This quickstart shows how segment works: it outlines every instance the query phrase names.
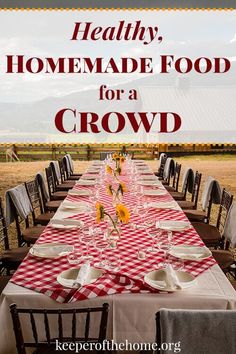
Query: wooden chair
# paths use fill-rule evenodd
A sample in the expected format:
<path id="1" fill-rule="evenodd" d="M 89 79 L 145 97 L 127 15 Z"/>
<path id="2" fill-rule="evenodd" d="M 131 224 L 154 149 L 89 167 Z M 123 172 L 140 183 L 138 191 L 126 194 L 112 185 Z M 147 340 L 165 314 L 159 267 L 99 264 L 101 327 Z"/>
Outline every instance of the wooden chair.
<path id="1" fill-rule="evenodd" d="M 54 212 L 45 212 L 43 205 L 42 198 L 37 180 L 35 178 L 33 181 L 25 182 L 25 186 L 32 206 L 32 212 L 33 222 L 35 226 L 39 224 L 40 225 L 42 225 L 46 226 L 54 215 Z"/>
<path id="2" fill-rule="evenodd" d="M 162 183 L 164 186 L 168 186 L 170 183 L 171 178 L 174 174 L 175 168 L 175 164 L 174 159 L 170 158 L 167 158 L 165 163 L 164 170 L 162 175 L 163 176 L 158 178 Z"/>
<path id="3" fill-rule="evenodd" d="M 53 171 L 52 173 L 52 168 L 51 166 L 47 166 L 49 167 L 45 168 L 47 183 L 48 187 L 49 197 L 51 201 L 59 200 L 63 200 L 66 198 L 67 194 L 67 192 L 63 191 L 56 191 L 56 187 L 54 182 Z"/>
<path id="4" fill-rule="evenodd" d="M 56 350 L 56 343 L 57 339 L 61 343 L 65 342 L 90 343 L 102 343 L 106 339 L 107 323 L 109 305 L 105 302 L 102 307 L 92 308 L 60 309 L 31 309 L 19 308 L 19 310 L 15 304 L 10 305 L 10 309 L 13 323 L 13 327 L 15 335 L 17 352 L 19 354 L 26 354 L 26 348 L 36 348 L 35 354 L 50 354 L 59 353 Z M 25 341 L 21 315 L 22 313 L 25 319 L 27 315 L 28 317 L 27 325 L 31 325 L 32 334 L 33 334 L 31 341 Z M 96 320 L 98 320 L 98 315 L 100 315 L 100 321 L 99 332 L 96 337 L 90 337 L 90 324 L 94 325 Z M 50 319 L 56 321 L 56 315 L 57 317 L 57 330 L 56 327 L 50 328 Z M 69 314 L 71 317 L 71 325 L 68 327 L 68 323 L 64 324 L 62 320 L 66 317 L 69 322 Z M 85 319 L 84 330 L 79 326 L 78 321 L 79 320 Z M 41 325 L 44 324 L 44 331 L 38 329 L 39 325 Z M 78 337 L 78 331 L 84 335 Z M 70 351 L 70 353 L 75 353 L 75 351 Z M 103 352 L 99 350 L 98 352 Z"/>
<path id="5" fill-rule="evenodd" d="M 13 204 L 14 212 L 15 216 L 14 216 L 16 227 L 18 243 L 19 247 L 24 245 L 26 243 L 28 246 L 35 243 L 39 237 L 43 232 L 45 228 L 45 226 L 37 225 L 36 227 L 33 223 L 33 217 L 32 213 L 31 213 L 25 217 L 27 218 L 21 218 L 19 214 L 18 215 L 17 210 Z"/>
<path id="6" fill-rule="evenodd" d="M 221 201 L 220 205 L 217 219 L 216 226 L 199 222 L 193 222 L 192 224 L 195 229 L 201 238 L 203 240 L 207 247 L 213 247 L 217 248 L 219 247 L 223 248 L 224 244 L 223 232 L 227 216 L 233 200 L 233 195 L 232 195 L 224 189 L 223 189 Z"/>
<path id="7" fill-rule="evenodd" d="M 168 190 L 166 191 L 173 192 L 178 192 L 179 182 L 181 170 L 181 164 L 177 163 L 176 162 L 175 167 L 173 178 L 172 186 L 168 185 L 167 185 L 164 187 Z M 170 180 L 169 183 L 170 185 Z"/>
<path id="8" fill-rule="evenodd" d="M 69 168 L 68 156 L 64 156 L 61 160 L 64 165 L 64 169 L 66 174 L 66 180 L 71 181 L 75 181 L 79 180 L 82 175 L 83 174 L 75 174 L 71 173 L 70 169 Z"/>
<path id="9" fill-rule="evenodd" d="M 188 191 L 191 193 L 193 188 L 194 174 L 192 169 L 191 168 L 187 168 L 184 174 L 183 179 L 182 185 L 182 189 L 180 192 L 176 191 L 172 192 L 171 190 L 170 192 L 171 196 L 177 201 L 182 201 L 186 200 L 187 193 Z"/>
<path id="10" fill-rule="evenodd" d="M 221 198 L 221 189 L 219 183 L 211 177 L 209 176 L 206 181 L 203 193 L 204 194 L 209 196 L 209 200 L 204 203 L 202 200 L 202 210 L 196 209 L 197 210 L 184 209 L 184 212 L 190 222 L 203 222 L 208 224 L 210 220 L 211 212 L 213 203 L 214 204 L 220 204 Z M 209 188 L 211 188 L 211 192 L 209 194 Z M 211 183 L 211 185 L 208 184 Z"/>
<path id="11" fill-rule="evenodd" d="M 236 220 L 236 202 L 232 202 L 225 224 L 223 233 L 224 245 L 224 249 L 218 250 L 213 250 L 212 252 L 213 256 L 221 268 L 225 273 L 230 273 L 235 279 L 236 277 L 236 261 L 232 252 L 230 251 L 230 247 L 234 248 L 236 245 L 236 232 L 235 228 Z"/>
<path id="12" fill-rule="evenodd" d="M 163 175 L 165 166 L 168 156 L 165 154 L 161 154 L 160 157 L 160 165 L 157 173 L 154 174 L 160 178 L 158 179 L 163 179 Z"/>
<path id="13" fill-rule="evenodd" d="M 83 175 L 81 174 L 75 173 L 73 163 L 73 161 L 70 154 L 66 154 L 65 156 L 68 162 L 66 166 L 67 166 L 69 176 L 68 177 L 68 179 L 70 179 L 69 177 L 76 177 L 78 179 Z"/>
<path id="14" fill-rule="evenodd" d="M 0 242 L 3 246 L 3 251 L 1 252 L 0 261 L 0 268 L 1 266 L 0 273 L 1 273 L 5 270 L 8 275 L 9 275 L 11 270 L 16 270 L 29 251 L 29 247 L 24 247 L 10 248 L 8 234 L 5 217 L 3 209 L 1 197 L 0 199 Z M 1 277 L 1 279 L 0 283 L 3 283 L 1 286 L 5 285 L 4 284 L 4 278 Z"/>
<path id="15" fill-rule="evenodd" d="M 161 309 L 156 314 L 156 344 L 159 349 L 155 351 L 160 354 L 169 353 L 174 353 L 193 354 L 206 353 L 213 354 L 226 353 L 230 354 L 235 352 L 236 342 L 235 330 L 236 326 L 236 310 L 213 310 L 209 309 L 205 310 L 173 309 Z M 160 345 L 165 342 L 165 347 Z"/>
<path id="16" fill-rule="evenodd" d="M 38 184 L 40 191 L 42 199 L 42 203 L 43 205 L 44 211 L 49 212 L 54 212 L 58 209 L 62 202 L 61 200 L 52 200 L 52 202 L 49 198 L 49 195 L 47 191 L 46 186 L 45 180 L 43 174 L 40 172 L 36 174 L 36 180 Z"/>
<path id="17" fill-rule="evenodd" d="M 183 209 L 196 210 L 198 201 L 200 187 L 202 174 L 197 171 L 196 171 L 194 179 L 193 189 L 192 190 L 191 197 L 191 201 L 178 201 L 179 206 Z"/>
<path id="18" fill-rule="evenodd" d="M 65 166 L 63 160 L 64 159 L 62 159 L 58 160 L 58 162 L 60 171 L 62 184 L 66 184 L 65 183 L 69 186 L 70 184 L 72 189 L 75 184 L 76 183 L 75 180 L 68 180 L 67 177 Z"/>
<path id="19" fill-rule="evenodd" d="M 53 162 L 51 162 L 50 165 L 51 166 L 54 180 L 54 183 L 56 191 L 69 191 L 67 190 L 72 189 L 75 184 L 75 181 L 62 181 L 62 177 L 61 176 L 61 181 L 58 179 L 57 174 L 55 168 L 55 166 Z M 61 172 L 60 173 L 61 175 Z"/>

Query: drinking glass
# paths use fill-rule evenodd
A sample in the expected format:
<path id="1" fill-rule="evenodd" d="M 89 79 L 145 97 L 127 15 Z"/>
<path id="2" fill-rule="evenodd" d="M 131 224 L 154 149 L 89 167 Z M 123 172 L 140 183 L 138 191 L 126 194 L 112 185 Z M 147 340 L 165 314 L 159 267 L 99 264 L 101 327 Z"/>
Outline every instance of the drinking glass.
<path id="1" fill-rule="evenodd" d="M 73 265 L 77 264 L 76 265 L 80 264 L 84 262 L 84 258 L 82 249 L 77 249 L 75 248 L 72 252 L 68 253 L 67 257 L 68 263 Z"/>
<path id="2" fill-rule="evenodd" d="M 121 264 L 121 258 L 119 253 L 118 252 L 118 251 L 107 252 L 107 267 L 110 271 L 114 272 L 118 272 L 120 268 Z"/>
<path id="3" fill-rule="evenodd" d="M 99 252 L 99 262 L 94 263 L 95 267 L 104 267 L 106 264 L 106 260 L 104 259 L 103 261 L 103 251 L 109 247 L 109 244 L 107 240 L 98 238 L 99 239 L 95 239 L 94 246 Z"/>
<path id="4" fill-rule="evenodd" d="M 156 228 L 156 225 L 155 224 L 153 225 L 149 227 L 148 227 L 146 231 L 149 237 L 151 237 L 152 241 L 152 245 L 146 250 L 152 253 L 157 253 L 158 251 L 157 247 L 156 249 L 155 246 L 156 240 L 160 233 L 160 230 Z"/>
<path id="5" fill-rule="evenodd" d="M 89 248 L 93 243 L 94 239 L 93 234 L 93 227 L 92 226 L 86 227 L 82 230 L 82 236 L 80 238 L 81 243 L 86 245 L 86 256 L 85 254 L 84 259 L 89 260 L 93 259 L 93 257 L 90 253 L 89 255 Z"/>
<path id="6" fill-rule="evenodd" d="M 162 232 L 159 238 L 158 243 L 159 248 L 163 253 L 164 254 L 162 266 L 165 267 L 166 267 L 169 262 L 169 252 L 171 247 L 172 233 L 173 232 L 167 231 L 162 231 Z"/>

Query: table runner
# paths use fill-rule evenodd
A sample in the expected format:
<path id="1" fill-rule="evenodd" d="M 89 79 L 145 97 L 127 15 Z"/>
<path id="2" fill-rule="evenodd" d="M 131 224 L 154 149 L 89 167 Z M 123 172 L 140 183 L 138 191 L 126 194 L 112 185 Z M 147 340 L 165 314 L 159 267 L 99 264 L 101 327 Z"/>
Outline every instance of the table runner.
<path id="1" fill-rule="evenodd" d="M 118 249 L 113 252 L 119 252 L 121 259 L 121 266 L 118 272 L 114 273 L 106 271 L 96 282 L 84 286 L 80 289 L 71 289 L 65 288 L 57 282 L 56 278 L 59 273 L 72 267 L 77 268 L 69 264 L 66 257 L 61 257 L 57 259 L 42 259 L 28 255 L 19 267 L 10 281 L 16 284 L 44 294 L 61 303 L 73 302 L 79 300 L 83 300 L 99 296 L 110 295 L 120 293 L 130 293 L 143 292 L 158 293 L 159 291 L 149 286 L 143 282 L 144 275 L 157 267 L 162 260 L 162 256 L 160 253 L 152 254 L 150 252 L 145 260 L 139 260 L 137 256 L 138 248 L 141 247 L 145 248 L 151 246 L 151 239 L 147 234 L 145 229 L 133 229 L 130 224 L 121 226 L 121 238 L 118 244 Z M 58 242 L 70 244 L 76 247 L 82 247 L 85 251 L 85 245 L 81 245 L 79 241 L 80 230 L 60 230 L 47 226 L 37 242 L 42 243 Z M 174 232 L 174 240 L 175 244 L 182 244 L 204 246 L 204 244 L 192 226 L 189 229 L 182 232 Z M 158 220 L 177 220 L 188 221 L 182 210 L 165 210 L 150 208 L 148 216 L 154 217 Z M 184 269 L 196 277 L 216 263 L 212 256 L 199 262 L 193 261 L 184 261 Z M 106 194 L 106 185 L 104 185 L 100 194 L 100 201 L 105 207 L 108 212 L 114 212 L 112 205 L 112 197 Z M 124 194 L 123 202 L 128 208 L 132 208 L 137 202 L 137 198 L 130 193 L 128 188 L 128 192 Z M 147 198 L 153 201 L 174 201 L 168 192 L 167 195 Z M 70 216 L 74 219 L 83 220 L 86 224 L 92 223 L 91 217 L 84 214 Z M 75 201 L 88 201 L 88 197 L 81 197 L 68 195 L 66 200 Z M 95 258 L 94 262 L 98 260 L 98 251 L 94 248 L 90 246 L 90 252 Z M 139 215 L 132 215 L 132 222 L 139 222 Z M 128 175 L 119 177 L 123 182 L 127 182 Z M 84 189 L 87 187 L 76 185 L 73 189 Z M 93 190 L 92 186 L 87 188 Z"/>

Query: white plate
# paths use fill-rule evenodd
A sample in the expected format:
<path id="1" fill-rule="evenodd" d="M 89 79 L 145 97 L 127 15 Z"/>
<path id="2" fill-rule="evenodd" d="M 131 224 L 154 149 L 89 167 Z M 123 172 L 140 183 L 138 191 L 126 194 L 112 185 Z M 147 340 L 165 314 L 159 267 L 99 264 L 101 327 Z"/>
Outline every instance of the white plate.
<path id="1" fill-rule="evenodd" d="M 76 185 L 85 186 L 94 186 L 95 184 L 95 182 L 90 180 L 84 180 L 80 179 L 77 183 L 76 181 Z"/>
<path id="2" fill-rule="evenodd" d="M 85 172 L 88 173 L 99 173 L 101 169 L 100 167 L 94 167 L 89 169 Z"/>
<path id="3" fill-rule="evenodd" d="M 89 190 L 81 190 L 83 189 L 79 190 L 73 189 L 68 191 L 68 195 L 75 196 L 89 196 L 91 195 L 91 191 Z"/>
<path id="4" fill-rule="evenodd" d="M 162 185 L 160 182 L 153 180 L 154 181 L 150 180 L 148 181 L 140 181 L 137 183 L 143 186 L 158 186 Z"/>
<path id="5" fill-rule="evenodd" d="M 145 168 L 138 167 L 140 168 L 138 168 L 137 166 L 137 172 L 140 173 L 151 173 L 152 172 L 151 169 L 145 167 Z"/>
<path id="6" fill-rule="evenodd" d="M 206 247 L 186 245 L 182 244 L 184 245 L 180 245 L 172 246 L 169 253 L 173 256 L 177 258 L 188 260 L 196 261 L 200 261 L 210 257 L 212 254 L 212 252 Z"/>
<path id="7" fill-rule="evenodd" d="M 153 208 L 162 209 L 166 209 L 181 210 L 181 209 L 176 202 L 153 202 L 148 204 L 148 207 Z"/>
<path id="8" fill-rule="evenodd" d="M 65 201 L 66 202 L 63 202 L 60 208 L 60 211 L 74 211 L 78 213 L 85 213 L 91 210 L 91 206 L 86 203 L 81 203 Z"/>
<path id="9" fill-rule="evenodd" d="M 162 196 L 167 194 L 166 190 L 165 189 L 161 190 L 163 189 L 158 189 L 154 190 L 144 190 L 143 194 L 146 196 Z"/>
<path id="10" fill-rule="evenodd" d="M 182 289 L 173 289 L 167 286 L 166 285 L 165 278 L 166 280 L 166 275 L 165 270 L 161 269 L 160 270 L 156 270 L 152 271 L 145 275 L 144 280 L 147 284 L 158 290 L 174 292 L 181 291 L 186 289 L 189 288 L 195 284 L 196 280 L 194 276 L 189 273 L 182 271 L 176 271 L 176 274 L 180 282 Z"/>
<path id="11" fill-rule="evenodd" d="M 162 220 L 157 222 L 157 227 L 163 230 L 176 231 L 184 231 L 189 229 L 191 225 L 189 222 L 181 221 L 180 221 Z"/>
<path id="12" fill-rule="evenodd" d="M 77 278 L 78 273 L 80 269 L 80 267 L 76 268 L 71 268 L 67 270 L 60 273 L 57 277 L 57 282 L 63 286 L 70 288 L 76 288 L 79 286 L 73 284 L 75 279 Z M 86 285 L 90 284 L 94 282 L 103 274 L 103 270 L 95 268 L 96 267 L 90 267 L 88 276 L 86 281 L 84 285 Z"/>
<path id="13" fill-rule="evenodd" d="M 83 180 L 96 180 L 96 176 L 92 175 L 84 175 L 83 178 Z M 76 181 L 77 182 L 80 180 Z"/>
<path id="14" fill-rule="evenodd" d="M 152 175 L 147 175 L 145 176 L 146 175 L 142 176 L 139 180 L 139 182 L 150 181 L 158 181 L 160 182 L 156 176 Z"/>
<path id="15" fill-rule="evenodd" d="M 75 229 L 83 227 L 84 225 L 83 221 L 70 219 L 52 219 L 49 224 L 49 226 L 50 226 L 57 229 Z"/>
<path id="16" fill-rule="evenodd" d="M 56 243 L 47 243 L 43 244 L 36 244 L 32 247 L 30 248 L 29 253 L 33 256 L 35 256 L 41 258 L 47 258 L 52 259 L 61 257 L 66 255 L 74 250 L 74 246 L 66 244 Z"/>

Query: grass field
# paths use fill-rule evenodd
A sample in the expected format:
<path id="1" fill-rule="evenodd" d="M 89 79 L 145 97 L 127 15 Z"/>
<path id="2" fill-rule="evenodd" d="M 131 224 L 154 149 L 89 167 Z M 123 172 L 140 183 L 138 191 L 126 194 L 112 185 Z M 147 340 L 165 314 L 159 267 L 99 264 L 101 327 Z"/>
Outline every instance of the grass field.
<path id="1" fill-rule="evenodd" d="M 226 188 L 236 196 L 236 155 L 219 155 L 205 156 L 201 155 L 197 156 L 178 157 L 176 160 L 182 164 L 182 168 L 189 167 L 193 168 L 193 170 L 197 170 L 202 173 L 202 190 L 206 177 L 210 175 L 215 178 L 220 182 L 221 186 Z M 49 163 L 49 161 L 37 161 L 35 162 L 26 162 L 4 163 L 0 163 L 1 174 L 0 175 L 0 196 L 4 199 L 6 190 L 15 186 L 25 181 L 32 179 L 38 171 L 44 171 L 44 169 Z M 79 173 L 83 173 L 86 169 L 89 163 L 86 161 L 75 161 L 75 170 Z M 157 161 L 148 161 L 148 163 L 155 172 L 157 169 Z M 15 241 L 13 237 L 13 233 L 11 231 L 11 244 L 15 244 Z M 214 209 L 212 222 L 214 222 L 216 212 Z M 201 194 L 199 199 L 201 201 Z"/>

